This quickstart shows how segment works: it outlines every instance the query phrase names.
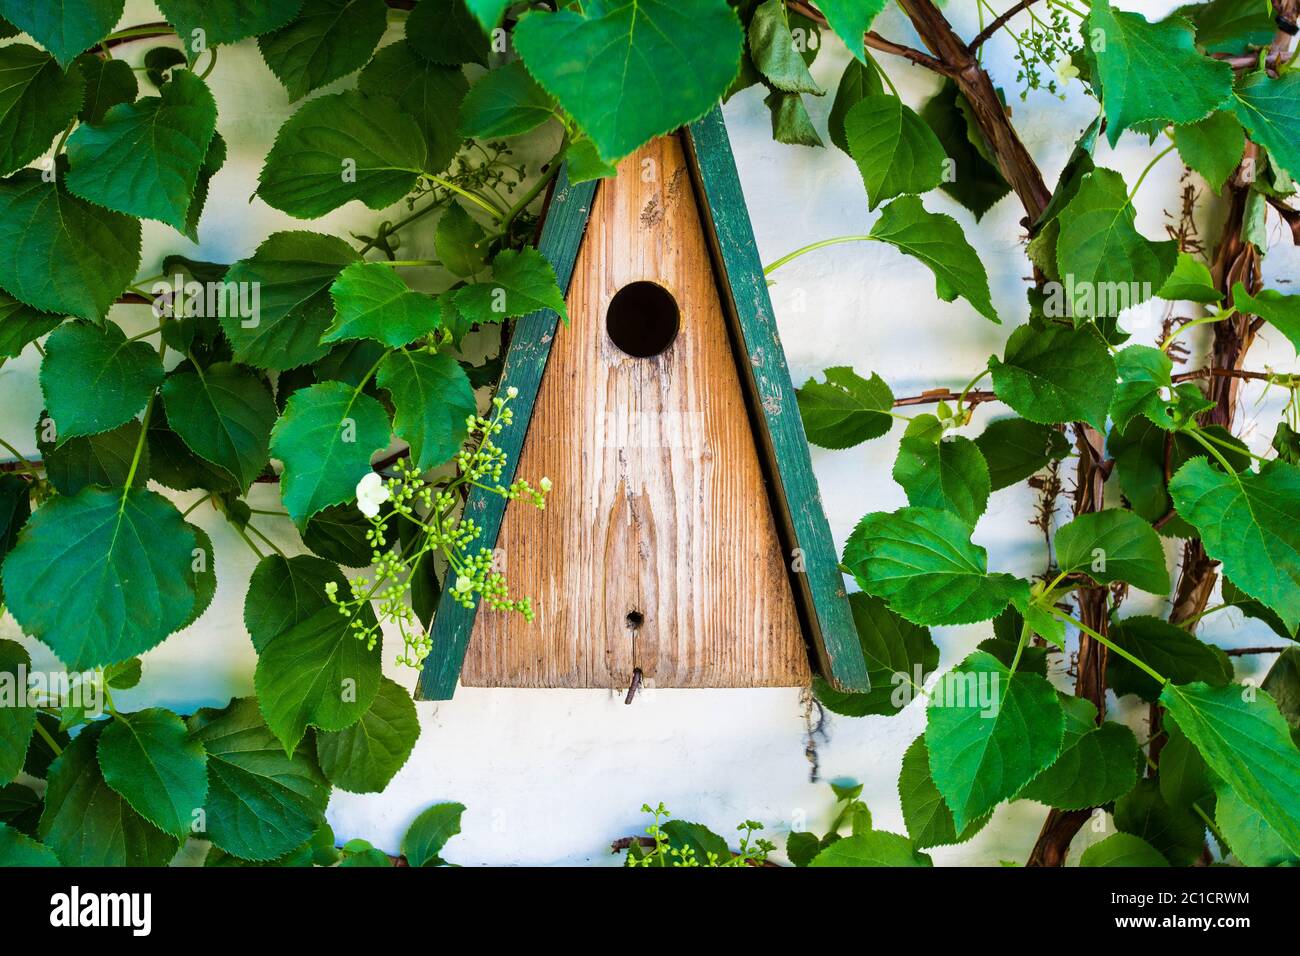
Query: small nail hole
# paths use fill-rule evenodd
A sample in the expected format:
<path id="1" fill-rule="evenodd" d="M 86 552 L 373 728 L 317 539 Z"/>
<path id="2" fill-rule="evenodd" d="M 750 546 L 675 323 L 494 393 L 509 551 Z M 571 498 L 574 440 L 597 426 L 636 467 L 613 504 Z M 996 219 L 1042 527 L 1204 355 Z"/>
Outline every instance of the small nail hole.
<path id="1" fill-rule="evenodd" d="M 628 613 L 626 617 L 626 621 L 628 628 L 635 631 L 640 629 L 644 622 L 644 617 L 641 612 L 634 610 Z"/>

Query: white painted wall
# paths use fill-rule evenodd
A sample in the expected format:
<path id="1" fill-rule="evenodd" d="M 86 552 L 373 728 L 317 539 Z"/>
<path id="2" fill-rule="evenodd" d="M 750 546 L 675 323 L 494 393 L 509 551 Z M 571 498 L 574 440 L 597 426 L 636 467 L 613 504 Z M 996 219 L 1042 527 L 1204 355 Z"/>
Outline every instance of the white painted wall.
<path id="1" fill-rule="evenodd" d="M 335 794 L 328 813 L 340 839 L 364 837 L 393 852 L 414 815 L 432 803 L 454 799 L 467 805 L 463 830 L 444 855 L 462 864 L 613 864 L 608 843 L 643 827 L 641 803 L 664 801 L 675 814 L 728 833 L 743 818 L 760 819 L 781 844 L 790 822 L 817 830 L 829 824 L 830 790 L 810 781 L 799 689 L 650 691 L 629 707 L 612 691 L 464 689 L 451 702 L 418 704 L 423 729 L 413 757 L 383 795 Z M 956 217 L 985 263 L 1003 325 L 992 325 L 964 302 L 941 303 L 926 268 L 879 243 L 846 244 L 808 255 L 778 272 L 772 295 L 796 384 L 834 364 L 880 373 L 900 396 L 936 386 L 960 387 L 1026 316 L 1021 209 L 1009 196 L 980 222 L 940 193 L 932 193 L 925 205 Z M 163 255 L 176 252 L 222 262 L 245 257 L 273 230 L 304 227 L 252 197 L 263 157 L 292 107 L 251 43 L 223 50 L 212 81 L 231 158 L 216 178 L 196 246 L 159 224 L 146 224 L 142 276 L 158 273 Z M 764 262 L 817 239 L 868 232 L 872 222 L 857 169 L 841 152 L 774 144 L 761 94 L 756 88 L 737 96 L 724 110 Z M 145 656 L 144 681 L 119 697 L 125 708 L 165 705 L 185 712 L 252 693 L 255 656 L 242 624 L 242 599 L 256 559 L 215 514 L 200 508 L 194 518 L 215 540 L 219 585 L 213 606 L 200 622 Z M 865 781 L 865 797 L 880 828 L 904 832 L 895 783 L 903 751 L 925 726 L 921 706 L 914 704 L 894 718 L 829 718 L 817 746 L 822 778 Z M 863 514 L 907 503 L 890 476 L 901 425 L 890 436 L 845 452 L 813 450 L 813 462 L 838 546 Z M 1063 102 L 1044 93 L 1019 101 L 1010 40 L 1001 35 L 986 45 L 986 59 L 1007 92 L 1022 136 L 1052 183 L 1095 106 L 1074 83 Z M 1030 575 L 1043 565 L 1042 541 L 1027 523 L 1035 496 L 1024 486 L 996 492 L 975 534 L 995 569 Z M 997 810 L 989 826 L 966 845 L 931 851 L 938 864 L 986 864 L 1025 859 L 1046 810 L 1022 801 Z M 35 350 L 0 368 L 0 436 L 34 454 L 31 430 L 41 408 Z M 1170 155 L 1138 196 L 1139 228 L 1154 239 L 1163 233 L 1164 209 L 1177 210 L 1177 160 Z M 1241 403 L 1242 433 L 1259 452 L 1267 446 L 1281 402 L 1248 387 Z M 1208 619 L 1202 633 L 1227 647 L 1269 641 L 1268 630 L 1230 610 Z M 882 62 L 907 101 L 917 107 L 938 86 L 926 71 L 889 57 Z M 946 669 L 991 633 L 988 625 L 934 628 Z M 1153 153 L 1131 135 L 1114 150 L 1099 145 L 1097 162 L 1133 178 Z M 1276 284 L 1296 275 L 1300 255 L 1273 220 L 1266 276 Z M 370 228 L 381 216 L 354 204 L 306 227 L 340 234 Z M 1274 332 L 1254 347 L 1251 368 L 1294 369 L 1295 352 Z M 812 72 L 832 94 L 848 55 L 831 39 Z M 917 43 L 904 18 L 891 8 L 877 23 L 883 35 Z M 130 333 L 147 328 L 147 310 L 120 306 L 113 315 Z M 404 234 L 411 257 L 432 254 L 432 229 Z M 947 5 L 962 34 L 975 33 L 974 4 Z M 287 549 L 297 541 L 291 529 L 265 517 L 257 524 Z M 1172 0 L 1129 0 L 1125 5 L 1156 17 L 1178 5 Z M 158 19 L 151 4 L 131 1 L 123 25 Z M 275 487 L 256 485 L 254 507 L 276 507 Z M 1165 602 L 1134 595 L 1129 612 L 1161 611 Z M 58 667 L 46 648 L 27 640 L 37 667 Z M 815 123 L 823 129 L 830 96 L 809 101 Z M 978 410 L 975 427 L 1007 412 L 995 404 Z M 0 617 L 0 637 L 21 637 L 12 617 Z M 1219 214 L 1209 202 L 1203 232 L 1214 236 Z M 387 666 L 388 674 L 410 688 L 414 674 Z M 1151 342 L 1156 328 L 1136 328 L 1135 341 Z M 1249 659 L 1254 677 L 1262 677 L 1268 662 Z M 198 493 L 174 496 L 184 508 Z"/>

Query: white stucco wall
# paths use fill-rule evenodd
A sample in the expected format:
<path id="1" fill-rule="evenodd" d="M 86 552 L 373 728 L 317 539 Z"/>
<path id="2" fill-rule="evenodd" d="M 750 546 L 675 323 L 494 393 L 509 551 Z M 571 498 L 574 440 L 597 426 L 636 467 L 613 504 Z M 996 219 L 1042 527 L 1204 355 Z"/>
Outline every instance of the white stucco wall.
<path id="1" fill-rule="evenodd" d="M 895 785 L 902 753 L 925 726 L 918 703 L 893 718 L 828 718 L 816 745 L 823 782 L 811 783 L 799 689 L 652 691 L 625 707 L 620 693 L 595 691 L 461 689 L 450 703 L 417 703 L 423 730 L 412 758 L 383 795 L 359 796 L 336 791 L 328 814 L 340 839 L 364 837 L 393 852 L 414 815 L 434 802 L 454 800 L 468 805 L 461 832 L 444 855 L 461 864 L 613 863 L 608 843 L 643 827 L 642 803 L 664 801 L 675 815 L 703 822 L 725 835 L 746 816 L 764 821 L 779 843 L 790 824 L 821 830 L 829 821 L 829 778 L 860 780 L 878 827 L 905 833 Z M 900 396 L 937 386 L 961 387 L 1025 317 L 1026 264 L 1018 203 L 1008 196 L 977 225 L 969 213 L 938 192 L 924 198 L 928 208 L 955 216 L 984 261 L 1003 325 L 992 325 L 964 302 L 939 302 L 928 270 L 881 243 L 847 244 L 813 253 L 779 271 L 772 295 L 796 384 L 834 364 L 880 373 Z M 231 158 L 215 179 L 196 246 L 159 224 L 146 224 L 142 275 L 154 275 L 168 252 L 227 262 L 247 256 L 273 230 L 299 227 L 340 234 L 367 229 L 383 217 L 354 204 L 312 224 L 296 223 L 251 197 L 263 157 L 292 106 L 251 43 L 224 50 L 211 80 Z M 737 96 L 724 110 L 764 262 L 819 238 L 868 232 L 872 222 L 857 169 L 841 152 L 774 144 L 759 89 Z M 242 624 L 242 598 L 256 559 L 219 517 L 204 507 L 192 516 L 215 540 L 219 585 L 213 606 L 199 623 L 144 656 L 144 681 L 118 701 L 129 710 L 159 704 L 185 711 L 252 693 L 255 656 Z M 890 476 L 902 425 L 888 437 L 844 452 L 813 450 L 813 462 L 838 546 L 863 514 L 907 503 Z M 1011 41 L 1001 35 L 986 45 L 986 60 L 1007 90 L 1019 132 L 1052 183 L 1096 106 L 1073 84 L 1064 102 L 1043 93 L 1018 100 Z M 1039 533 L 1027 524 L 1036 497 L 1024 486 L 995 492 L 974 539 L 989 549 L 992 568 L 1023 574 L 1040 571 L 1044 558 Z M 1022 802 L 998 808 L 990 825 L 966 845 L 931 851 L 938 864 L 986 864 L 1025 859 L 1046 810 Z M 33 455 L 32 425 L 41 409 L 34 349 L 0 369 L 0 435 Z M 1139 226 L 1150 237 L 1163 236 L 1164 210 L 1177 210 L 1177 158 L 1168 156 L 1138 196 Z M 1246 388 L 1241 403 L 1241 432 L 1259 452 L 1267 446 L 1280 404 L 1276 393 L 1257 405 L 1260 390 Z M 1230 610 L 1208 619 L 1202 633 L 1225 645 L 1273 642 L 1267 630 Z M 986 625 L 934 628 L 945 668 L 957 662 L 991 632 Z M 917 107 L 938 85 L 926 71 L 886 57 L 882 62 L 908 102 Z M 1096 161 L 1133 179 L 1153 152 L 1129 135 L 1115 150 L 1100 144 Z M 1275 284 L 1295 275 L 1300 257 L 1272 219 L 1266 274 Z M 1281 334 L 1267 333 L 1251 354 L 1250 368 L 1294 369 L 1296 355 Z M 812 73 L 832 94 L 848 54 L 830 39 Z M 433 254 L 431 226 L 404 232 L 404 257 Z M 915 44 L 912 30 L 892 7 L 878 22 L 879 32 Z M 120 306 L 113 316 L 130 333 L 147 328 L 148 310 Z M 284 519 L 263 518 L 257 524 L 287 549 L 297 540 Z M 974 4 L 950 3 L 950 14 L 966 36 L 974 34 Z M 158 19 L 150 3 L 129 2 L 124 25 Z M 1156 16 L 1178 5 L 1168 0 L 1128 0 L 1126 6 Z M 254 507 L 277 507 L 275 487 L 256 484 L 251 497 Z M 991 404 L 979 409 L 971 434 L 1007 409 Z M 1162 611 L 1165 602 L 1134 595 L 1129 611 Z M 37 667 L 58 667 L 46 648 L 28 640 Z M 806 100 L 821 129 L 832 97 Z M 12 617 L 0 618 L 0 637 L 20 637 Z M 1268 662 L 1247 658 L 1244 674 L 1261 677 Z M 410 688 L 414 674 L 385 664 L 388 674 Z M 1156 327 L 1135 328 L 1135 341 L 1151 342 Z M 1217 215 L 1209 202 L 1205 233 L 1213 237 Z M 198 498 L 195 493 L 174 496 L 182 508 Z M 150 44 L 125 48 L 138 58 Z"/>

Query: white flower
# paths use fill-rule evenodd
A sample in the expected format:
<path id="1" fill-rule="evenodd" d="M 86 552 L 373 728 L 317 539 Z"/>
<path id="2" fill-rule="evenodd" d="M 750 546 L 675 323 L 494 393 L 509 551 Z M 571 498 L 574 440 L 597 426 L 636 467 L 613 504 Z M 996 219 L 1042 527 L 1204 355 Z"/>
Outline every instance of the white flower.
<path id="1" fill-rule="evenodd" d="M 552 481 L 547 477 L 542 477 L 539 482 L 540 489 L 545 493 L 549 492 L 552 488 Z"/>
<path id="2" fill-rule="evenodd" d="M 459 575 L 456 582 L 456 591 L 461 592 L 466 592 L 472 589 L 473 583 L 470 577 L 463 575 Z"/>
<path id="3" fill-rule="evenodd" d="M 1056 75 L 1062 86 L 1068 85 L 1069 82 L 1080 75 L 1080 71 L 1074 64 L 1070 57 L 1064 57 L 1058 61 L 1056 69 Z"/>
<path id="4" fill-rule="evenodd" d="M 389 500 L 391 495 L 390 490 L 383 482 L 382 478 L 378 473 L 372 472 L 364 476 L 358 483 L 356 487 L 357 506 L 363 515 L 372 518 L 378 515 L 381 504 Z"/>
<path id="5" fill-rule="evenodd" d="M 513 399 L 517 397 L 519 393 L 518 387 L 512 385 L 508 387 L 507 392 L 508 398 Z"/>

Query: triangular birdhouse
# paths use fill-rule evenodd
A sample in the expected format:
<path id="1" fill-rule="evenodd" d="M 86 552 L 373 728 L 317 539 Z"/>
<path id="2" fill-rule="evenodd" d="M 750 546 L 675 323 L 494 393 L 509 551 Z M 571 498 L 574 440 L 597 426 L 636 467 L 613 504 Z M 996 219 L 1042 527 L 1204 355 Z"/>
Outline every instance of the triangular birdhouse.
<path id="1" fill-rule="evenodd" d="M 466 511 L 482 529 L 481 542 L 504 553 L 512 592 L 532 596 L 537 617 L 465 609 L 443 593 L 418 691 L 421 699 L 450 699 L 459 680 L 468 686 L 629 688 L 637 680 L 656 687 L 798 686 L 818 671 L 840 689 L 866 691 L 868 681 L 767 290 L 721 113 L 717 109 L 685 130 L 655 140 L 621 163 L 615 178 L 574 185 L 561 170 L 539 243 L 567 294 L 568 328 L 550 310 L 530 315 L 516 323 L 505 362 L 501 386 L 516 386 L 514 425 L 496 439 L 510 457 L 503 484 L 518 474 L 551 477 L 554 487 L 544 511 L 475 490 Z"/>

